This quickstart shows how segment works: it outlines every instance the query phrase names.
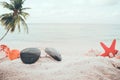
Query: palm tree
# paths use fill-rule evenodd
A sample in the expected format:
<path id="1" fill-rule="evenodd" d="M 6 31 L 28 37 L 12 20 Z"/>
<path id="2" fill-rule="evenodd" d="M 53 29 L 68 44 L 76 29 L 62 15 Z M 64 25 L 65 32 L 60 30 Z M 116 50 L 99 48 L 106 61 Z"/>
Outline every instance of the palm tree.
<path id="1" fill-rule="evenodd" d="M 31 8 L 23 8 L 23 6 L 22 6 L 25 1 L 26 0 L 10 0 L 10 3 L 5 2 L 1 2 L 1 3 L 3 7 L 8 9 L 12 11 L 11 13 L 8 13 L 0 15 L 0 21 L 1 23 L 7 31 L 6 32 L 0 39 L 0 41 L 6 36 L 9 31 L 12 32 L 14 32 L 16 28 L 17 27 L 20 33 L 21 28 L 20 30 L 20 26 L 23 25 L 24 28 L 27 32 L 28 34 L 28 27 L 25 21 L 27 16 L 30 15 L 26 12 L 24 12 L 24 10 L 29 9 Z"/>

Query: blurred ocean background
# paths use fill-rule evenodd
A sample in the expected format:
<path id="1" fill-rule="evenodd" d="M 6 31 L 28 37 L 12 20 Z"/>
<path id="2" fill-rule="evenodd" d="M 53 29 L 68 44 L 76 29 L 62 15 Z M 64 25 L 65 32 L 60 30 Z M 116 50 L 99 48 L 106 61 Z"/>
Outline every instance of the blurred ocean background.
<path id="1" fill-rule="evenodd" d="M 75 48 L 75 47 L 82 48 L 82 46 L 87 49 L 93 48 L 96 49 L 101 49 L 100 46 L 99 42 L 105 42 L 106 45 L 110 46 L 111 43 L 113 39 L 116 39 L 117 41 L 116 49 L 120 49 L 120 24 L 62 24 L 58 23 L 54 24 L 50 23 L 47 24 L 43 23 L 42 24 L 38 23 L 31 23 L 29 24 L 28 25 L 29 29 L 29 33 L 28 34 L 24 32 L 24 27 L 21 32 L 18 32 L 17 30 L 13 33 L 9 33 L 0 43 L 1 44 L 16 45 L 17 48 L 18 46 L 32 43 L 36 43 L 35 45 L 33 44 L 31 44 L 32 47 L 32 45 L 36 46 L 40 45 L 38 43 L 49 43 L 58 45 L 70 47 L 71 46 Z M 5 31 L 0 25 L 0 36 L 2 36 L 5 32 Z"/>

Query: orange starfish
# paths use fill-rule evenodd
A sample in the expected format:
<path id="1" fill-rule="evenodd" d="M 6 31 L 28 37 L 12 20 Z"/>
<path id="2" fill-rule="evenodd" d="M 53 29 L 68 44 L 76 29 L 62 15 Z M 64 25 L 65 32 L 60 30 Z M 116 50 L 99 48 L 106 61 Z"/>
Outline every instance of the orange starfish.
<path id="1" fill-rule="evenodd" d="M 112 42 L 111 46 L 109 47 L 108 47 L 102 42 L 100 42 L 100 43 L 102 47 L 105 51 L 104 53 L 100 54 L 100 56 L 106 57 L 106 56 L 110 57 L 110 54 L 111 52 L 114 57 L 117 53 L 119 51 L 115 49 L 116 41 L 116 40 L 115 38 Z"/>
<path id="2" fill-rule="evenodd" d="M 7 57 L 11 60 L 13 60 L 19 58 L 20 52 L 19 50 L 15 49 L 9 50 L 11 49 L 6 46 L 8 45 L 0 45 L 0 51 L 4 51 L 6 53 L 6 57 Z"/>

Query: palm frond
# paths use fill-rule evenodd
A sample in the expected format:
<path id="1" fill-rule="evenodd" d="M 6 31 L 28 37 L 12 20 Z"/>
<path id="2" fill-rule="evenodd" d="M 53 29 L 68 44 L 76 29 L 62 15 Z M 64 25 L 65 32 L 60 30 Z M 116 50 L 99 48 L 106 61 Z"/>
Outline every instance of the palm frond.
<path id="1" fill-rule="evenodd" d="M 1 16 L 0 21 L 3 26 L 6 26 L 4 27 L 7 31 L 8 30 L 13 27 L 12 25 L 11 25 L 13 18 L 12 20 L 12 15 L 10 14 L 5 14 Z M 11 26 L 12 26 L 12 27 L 11 27 Z"/>
<path id="2" fill-rule="evenodd" d="M 20 24 L 19 22 L 18 27 L 18 31 L 20 32 L 21 31 Z"/>
<path id="3" fill-rule="evenodd" d="M 23 25 L 25 31 L 26 29 L 27 34 L 28 32 L 28 28 L 27 24 L 24 19 L 20 16 L 20 20 L 22 25 Z"/>
<path id="4" fill-rule="evenodd" d="M 17 28 L 18 26 L 19 33 L 21 31 L 20 28 L 20 20 L 21 20 L 19 15 L 15 17 L 15 24 Z"/>
<path id="5" fill-rule="evenodd" d="M 10 14 L 4 14 L 0 16 L 0 20 L 1 24 L 5 27 L 6 30 L 11 30 L 9 31 L 14 32 L 16 23 L 15 22 L 16 18 L 15 20 L 12 14 L 13 13 L 8 13 Z"/>
<path id="6" fill-rule="evenodd" d="M 20 12 L 21 18 L 22 16 L 25 20 L 29 15 L 29 13 L 25 12 L 21 11 L 23 12 Z"/>
<path id="7" fill-rule="evenodd" d="M 5 26 L 5 29 L 9 29 L 9 27 L 13 18 L 13 16 L 10 12 L 9 14 L 4 14 L 0 16 L 0 21 L 3 26 Z"/>
<path id="8" fill-rule="evenodd" d="M 6 2 L 1 2 L 1 5 L 5 8 L 9 9 L 10 10 L 14 10 L 14 6 L 13 5 Z"/>
<path id="9" fill-rule="evenodd" d="M 27 7 L 25 8 L 20 9 L 23 10 L 32 9 L 28 7 Z"/>

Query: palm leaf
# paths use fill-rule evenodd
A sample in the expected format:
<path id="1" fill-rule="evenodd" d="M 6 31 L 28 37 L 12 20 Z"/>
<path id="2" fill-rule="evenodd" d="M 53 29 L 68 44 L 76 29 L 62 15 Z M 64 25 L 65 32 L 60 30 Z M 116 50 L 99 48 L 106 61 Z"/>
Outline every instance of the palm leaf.
<path id="1" fill-rule="evenodd" d="M 23 10 L 32 9 L 28 7 L 27 7 L 25 8 L 20 9 Z"/>
<path id="2" fill-rule="evenodd" d="M 24 29 L 24 31 L 25 29 L 28 34 L 28 27 L 24 19 L 20 16 L 20 20 L 22 25 L 23 25 Z"/>
<path id="3" fill-rule="evenodd" d="M 16 23 L 18 24 L 16 24 L 18 27 L 19 33 L 21 31 L 20 26 L 20 16 L 18 16 L 17 20 L 16 18 Z"/>
<path id="4" fill-rule="evenodd" d="M 15 22 L 16 18 L 15 20 L 13 16 L 10 12 L 10 14 L 4 14 L 0 16 L 0 20 L 2 25 L 6 27 L 5 28 L 6 30 L 10 30 L 12 33 L 15 29 L 15 28 L 16 23 Z"/>
<path id="5" fill-rule="evenodd" d="M 0 16 L 0 20 L 2 25 L 6 27 L 4 28 L 8 30 L 10 26 L 13 19 L 13 15 L 10 13 L 8 14 L 4 14 Z"/>
<path id="6" fill-rule="evenodd" d="M 21 31 L 20 28 L 20 16 L 18 14 L 15 18 L 15 22 L 13 23 L 17 26 L 15 27 L 18 27 L 19 33 Z"/>
<path id="7" fill-rule="evenodd" d="M 29 15 L 29 13 L 25 12 L 21 11 L 23 12 L 20 12 L 21 18 L 22 16 L 25 20 Z"/>
<path id="8" fill-rule="evenodd" d="M 6 2 L 1 2 L 1 5 L 5 8 L 9 9 L 10 10 L 14 10 L 14 6 L 13 5 Z"/>

